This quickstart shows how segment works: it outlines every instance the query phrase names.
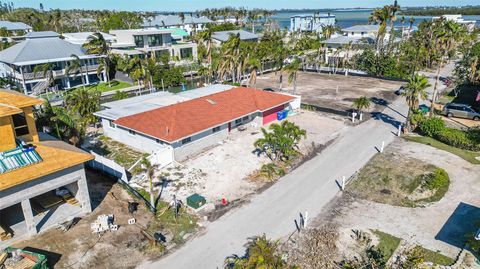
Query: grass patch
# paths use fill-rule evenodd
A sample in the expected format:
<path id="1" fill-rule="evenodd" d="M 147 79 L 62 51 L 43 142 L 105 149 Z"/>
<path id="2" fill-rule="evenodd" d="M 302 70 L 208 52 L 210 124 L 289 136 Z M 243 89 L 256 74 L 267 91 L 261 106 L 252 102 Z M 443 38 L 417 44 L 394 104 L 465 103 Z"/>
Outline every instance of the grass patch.
<path id="1" fill-rule="evenodd" d="M 391 235 L 377 230 L 372 230 L 373 234 L 377 236 L 379 240 L 379 242 L 377 246 L 376 247 L 382 254 L 384 261 L 387 262 L 393 254 L 394 252 L 398 247 L 400 243 L 401 239 L 397 237 Z"/>
<path id="2" fill-rule="evenodd" d="M 95 89 L 101 92 L 101 93 L 105 92 L 118 90 L 132 86 L 131 84 L 126 82 L 114 80 L 110 81 L 111 87 L 109 87 L 108 83 L 104 82 L 101 82 L 95 85 L 86 86 L 86 89 Z"/>
<path id="3" fill-rule="evenodd" d="M 429 137 L 417 136 L 405 136 L 404 138 L 409 141 L 411 141 L 431 146 L 436 148 L 442 150 L 446 151 L 458 156 L 463 159 L 473 164 L 480 164 L 480 160 L 477 160 L 476 157 L 480 156 L 480 152 L 477 152 L 466 150 L 461 149 L 450 146 L 439 141 Z"/>
<path id="4" fill-rule="evenodd" d="M 98 143 L 95 145 L 88 148 L 95 152 L 111 160 L 113 160 L 122 166 L 126 169 L 128 169 L 140 159 L 145 154 L 129 147 L 119 142 L 113 140 L 103 135 L 98 137 Z M 136 173 L 133 170 L 132 173 Z"/>
<path id="5" fill-rule="evenodd" d="M 446 256 L 437 251 L 437 252 L 430 250 L 427 249 L 420 246 L 415 246 L 415 251 L 422 257 L 425 262 L 429 262 L 433 263 L 437 265 L 449 266 L 453 264 L 455 261 L 454 259 Z"/>
<path id="6" fill-rule="evenodd" d="M 409 207 L 414 207 L 418 205 L 417 199 L 427 198 L 423 196 L 412 196 L 420 188 L 425 181 L 426 177 L 431 174 L 438 168 L 433 165 L 428 164 L 419 160 L 399 155 L 389 149 L 382 154 L 378 154 L 372 158 L 364 168 L 357 174 L 357 178 L 347 185 L 347 191 L 358 198 L 391 205 Z"/>

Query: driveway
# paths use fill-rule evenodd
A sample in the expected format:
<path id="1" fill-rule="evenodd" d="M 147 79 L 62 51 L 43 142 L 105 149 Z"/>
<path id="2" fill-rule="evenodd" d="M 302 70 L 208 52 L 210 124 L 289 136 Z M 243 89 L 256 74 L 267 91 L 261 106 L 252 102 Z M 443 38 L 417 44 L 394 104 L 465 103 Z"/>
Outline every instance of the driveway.
<path id="1" fill-rule="evenodd" d="M 138 268 L 216 268 L 223 267 L 225 257 L 235 254 L 243 255 L 245 251 L 244 245 L 251 236 L 265 234 L 270 238 L 279 238 L 288 234 L 295 230 L 295 220 L 299 220 L 299 214 L 308 211 L 309 218 L 317 216 L 325 205 L 338 193 L 339 189 L 335 180 L 341 180 L 342 176 L 350 176 L 364 166 L 372 156 L 377 153 L 376 147 L 380 147 L 383 140 L 387 146 L 393 140 L 398 124 L 397 120 L 404 121 L 407 110 L 404 101 L 400 99 L 387 108 L 375 118 L 365 123 L 352 128 L 318 156 L 307 162 L 262 193 L 252 199 L 250 203 L 231 211 L 216 221 L 208 225 L 204 233 L 163 259 L 156 261 L 145 261 Z"/>

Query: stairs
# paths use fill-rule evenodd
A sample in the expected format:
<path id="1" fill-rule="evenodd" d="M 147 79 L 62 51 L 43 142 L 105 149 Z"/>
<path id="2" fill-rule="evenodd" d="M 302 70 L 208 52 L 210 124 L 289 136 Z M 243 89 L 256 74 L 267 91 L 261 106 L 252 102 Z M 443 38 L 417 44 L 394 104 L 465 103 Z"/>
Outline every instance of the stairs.
<path id="1" fill-rule="evenodd" d="M 32 89 L 32 93 L 37 96 L 44 92 L 48 87 L 48 84 L 46 80 L 45 81 L 41 81 L 36 84 L 35 85 Z"/>

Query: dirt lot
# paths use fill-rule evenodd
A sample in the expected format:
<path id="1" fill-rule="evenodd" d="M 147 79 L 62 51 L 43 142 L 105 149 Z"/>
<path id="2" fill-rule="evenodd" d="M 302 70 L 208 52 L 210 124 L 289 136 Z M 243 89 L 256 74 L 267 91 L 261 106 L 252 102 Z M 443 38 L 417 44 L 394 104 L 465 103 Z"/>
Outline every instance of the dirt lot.
<path id="1" fill-rule="evenodd" d="M 46 254 L 51 268 L 76 268 L 132 268 L 137 265 L 140 260 L 145 259 L 145 255 L 142 250 L 147 243 L 140 231 L 152 220 L 152 215 L 141 204 L 136 212 L 132 216 L 128 211 L 126 203 L 132 199 L 123 188 L 97 173 L 87 172 L 89 187 L 92 203 L 95 208 L 93 212 L 81 220 L 72 228 L 66 232 L 55 229 L 51 229 L 28 240 L 15 244 L 14 247 L 27 248 L 37 252 Z M 91 233 L 90 224 L 101 214 L 114 214 L 114 223 L 120 226 L 117 232 L 106 232 L 102 237 Z M 133 217 L 137 220 L 135 225 L 128 225 L 127 220 Z M 114 197 L 107 193 L 112 192 Z"/>
<path id="2" fill-rule="evenodd" d="M 263 183 L 252 182 L 246 179 L 250 174 L 257 170 L 264 164 L 269 162 L 268 158 L 262 155 L 257 157 L 253 143 L 263 135 L 258 128 L 248 127 L 247 131 L 233 133 L 222 144 L 210 149 L 180 165 L 173 165 L 159 171 L 169 183 L 162 191 L 162 198 L 167 201 L 171 200 L 171 196 L 175 195 L 184 201 L 186 197 L 194 193 L 198 193 L 205 197 L 207 201 L 206 211 L 213 209 L 214 204 L 219 202 L 224 195 L 230 202 L 255 192 Z M 291 116 L 287 119 L 307 130 L 307 138 L 301 143 L 300 150 L 305 153 L 313 144 L 320 145 L 334 138 L 348 127 L 344 124 L 344 120 L 324 117 L 320 113 L 302 110 L 296 115 Z M 160 186 L 157 190 L 160 192 Z"/>
<path id="3" fill-rule="evenodd" d="M 378 230 L 385 232 L 402 239 L 409 244 L 420 245 L 432 251 L 437 251 L 451 258 L 455 258 L 465 243 L 465 235 L 476 232 L 480 218 L 480 205 L 477 194 L 480 190 L 480 166 L 471 164 L 453 154 L 430 147 L 398 139 L 390 147 L 400 157 L 417 159 L 444 169 L 448 172 L 450 179 L 450 186 L 446 194 L 440 201 L 420 207 L 414 208 L 402 207 L 365 200 L 350 195 L 340 194 L 337 199 L 331 202 L 319 219 L 324 223 L 331 222 L 343 229 Z"/>
<path id="4" fill-rule="evenodd" d="M 297 83 L 297 94 L 302 95 L 302 103 L 343 111 L 351 109 L 353 100 L 361 96 L 374 97 L 390 102 L 396 98 L 394 91 L 404 84 L 402 82 L 383 80 L 374 78 L 355 76 L 334 75 L 314 73 L 299 72 Z M 268 74 L 258 77 L 256 87 L 261 88 L 269 88 L 278 89 L 280 74 L 270 73 Z M 293 84 L 288 86 L 287 79 L 287 75 L 284 73 L 282 90 L 287 92 L 292 93 L 293 89 Z M 377 106 L 382 106 L 380 99 Z"/>

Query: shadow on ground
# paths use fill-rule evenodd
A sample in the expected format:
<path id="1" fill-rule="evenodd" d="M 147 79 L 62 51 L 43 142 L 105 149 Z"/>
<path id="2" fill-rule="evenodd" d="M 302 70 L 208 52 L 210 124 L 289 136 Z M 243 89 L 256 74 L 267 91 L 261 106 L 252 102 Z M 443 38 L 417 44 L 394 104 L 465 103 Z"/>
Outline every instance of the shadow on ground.
<path id="1" fill-rule="evenodd" d="M 439 240 L 448 244 L 459 248 L 463 248 L 467 239 L 465 235 L 475 233 L 478 229 L 478 222 L 480 219 L 480 208 L 461 202 L 453 212 L 449 218 L 435 237 L 436 240 Z"/>

